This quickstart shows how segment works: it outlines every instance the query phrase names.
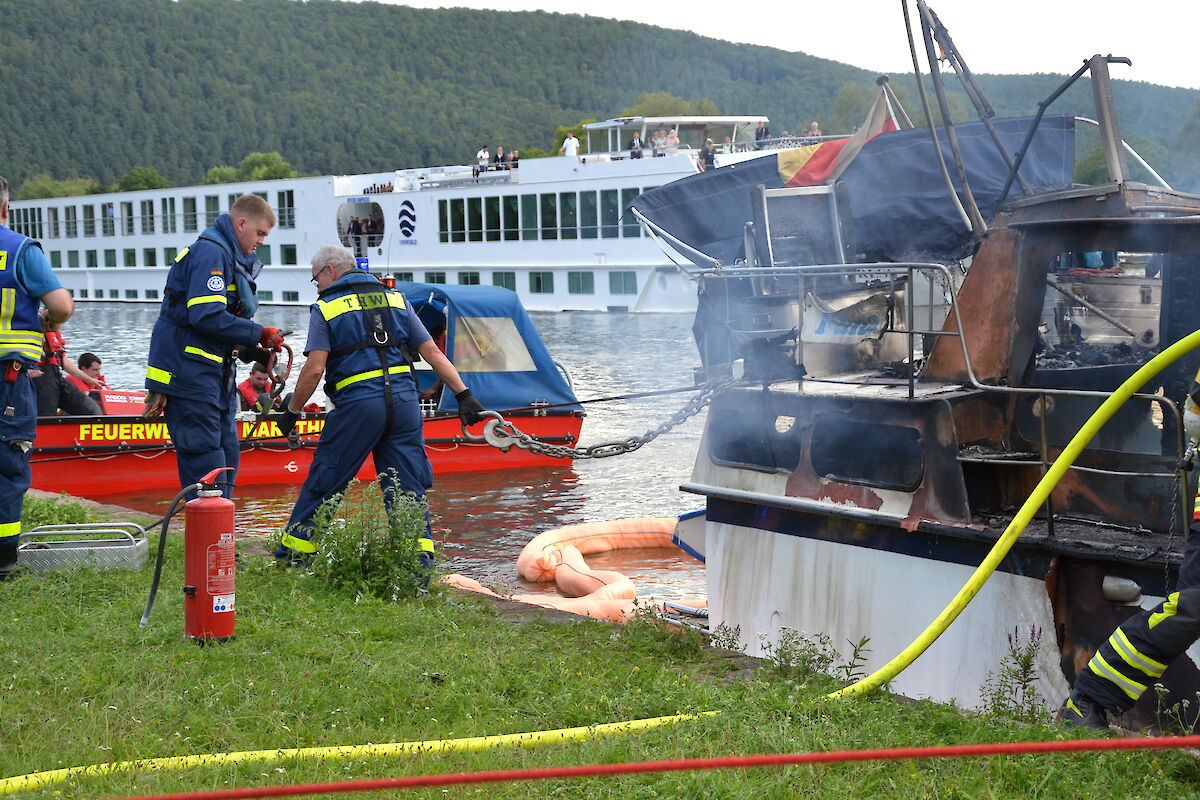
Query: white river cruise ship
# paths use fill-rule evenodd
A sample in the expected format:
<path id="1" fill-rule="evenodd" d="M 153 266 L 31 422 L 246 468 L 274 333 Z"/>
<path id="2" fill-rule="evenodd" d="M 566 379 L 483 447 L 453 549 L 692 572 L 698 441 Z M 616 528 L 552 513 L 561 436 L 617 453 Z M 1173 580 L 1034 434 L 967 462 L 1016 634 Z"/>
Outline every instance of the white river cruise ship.
<path id="1" fill-rule="evenodd" d="M 641 192 L 698 172 L 704 140 L 716 141 L 717 166 L 763 155 L 765 150 L 798 144 L 793 140 L 754 141 L 758 117 L 619 118 L 588 125 L 584 154 L 521 160 L 518 168 L 481 170 L 469 165 L 183 187 L 12 202 L 11 227 L 40 241 L 59 278 L 78 301 L 158 302 L 173 258 L 243 193 L 257 193 L 274 205 L 279 223 L 258 253 L 265 266 L 258 280 L 260 303 L 286 305 L 311 303 L 309 257 L 322 245 L 339 242 L 355 251 L 374 274 L 430 283 L 499 285 L 517 291 L 528 310 L 691 311 L 696 305 L 694 285 L 677 260 L 646 234 L 627 208 Z M 635 132 L 649 143 L 658 129 L 676 129 L 681 144 L 655 150 L 651 142 L 637 159 L 628 148 Z M 369 219 L 368 233 L 351 235 Z"/>

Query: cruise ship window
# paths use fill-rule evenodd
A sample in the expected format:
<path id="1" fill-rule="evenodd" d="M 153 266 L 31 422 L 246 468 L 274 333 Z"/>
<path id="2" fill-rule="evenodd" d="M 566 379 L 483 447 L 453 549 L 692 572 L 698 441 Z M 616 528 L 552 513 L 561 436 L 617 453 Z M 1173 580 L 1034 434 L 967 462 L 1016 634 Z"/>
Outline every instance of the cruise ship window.
<path id="1" fill-rule="evenodd" d="M 586 191 L 579 194 L 579 212 L 580 236 L 584 239 L 594 239 L 598 237 L 598 212 L 596 191 Z"/>
<path id="2" fill-rule="evenodd" d="M 115 212 L 113 202 L 102 204 L 102 231 L 104 236 L 111 236 L 115 235 Z"/>
<path id="3" fill-rule="evenodd" d="M 620 294 L 637 294 L 637 289 L 636 272 L 632 271 L 615 271 L 609 273 L 610 293 L 615 295 Z"/>
<path id="4" fill-rule="evenodd" d="M 149 267 L 153 267 L 157 266 L 156 252 L 155 248 L 144 248 L 143 252 L 144 266 Z"/>
<path id="5" fill-rule="evenodd" d="M 48 209 L 49 233 L 49 238 L 59 238 L 59 209 L 52 207 Z"/>
<path id="6" fill-rule="evenodd" d="M 175 198 L 162 198 L 160 204 L 163 224 L 162 228 L 164 233 L 173 233 L 177 232 L 176 206 Z"/>
<path id="7" fill-rule="evenodd" d="M 65 235 L 69 238 L 77 237 L 77 214 L 75 206 L 68 206 L 64 208 L 64 215 Z"/>
<path id="8" fill-rule="evenodd" d="M 276 208 L 278 224 L 280 228 L 295 228 L 294 190 L 277 191 L 277 208 Z"/>
<path id="9" fill-rule="evenodd" d="M 442 271 L 425 272 L 425 282 L 432 284 L 446 284 L 446 273 Z"/>
<path id="10" fill-rule="evenodd" d="M 164 265 L 169 266 L 174 263 L 178 254 L 177 248 L 173 247 L 164 248 Z"/>
<path id="11" fill-rule="evenodd" d="M 83 205 L 83 236 L 88 237 L 95 236 L 96 232 L 95 215 L 95 207 L 92 205 Z"/>
<path id="12" fill-rule="evenodd" d="M 480 285 L 480 272 L 458 272 L 458 285 Z"/>
<path id="13" fill-rule="evenodd" d="M 69 269 L 77 268 L 80 266 L 79 253 L 78 251 L 68 251 L 68 261 L 67 265 Z"/>
<path id="14" fill-rule="evenodd" d="M 485 232 L 487 241 L 499 241 L 501 238 L 501 221 L 500 204 L 501 198 L 497 196 L 493 196 L 484 198 L 485 210 Z"/>
<path id="15" fill-rule="evenodd" d="M 466 219 L 465 204 L 462 198 L 450 200 L 450 229 L 452 242 L 462 242 L 466 240 Z"/>
<path id="16" fill-rule="evenodd" d="M 521 220 L 522 240 L 536 240 L 538 237 L 537 214 L 537 196 L 532 194 L 527 195 L 521 195 Z"/>
<path id="17" fill-rule="evenodd" d="M 601 230 L 603 238 L 616 238 L 619 234 L 618 224 L 620 212 L 619 191 L 614 190 L 602 190 L 600 194 Z"/>
<path id="18" fill-rule="evenodd" d="M 503 197 L 502 201 L 503 213 L 503 226 L 504 232 L 503 237 L 505 241 L 515 241 L 519 239 L 519 211 L 518 196 L 514 195 L 508 195 Z"/>
<path id="19" fill-rule="evenodd" d="M 131 201 L 123 201 L 120 206 L 121 212 L 121 221 L 122 235 L 133 235 L 135 231 L 133 205 Z"/>
<path id="20" fill-rule="evenodd" d="M 557 199 L 555 194 L 541 194 L 540 199 L 540 205 L 541 239 L 546 240 L 556 239 L 558 234 L 557 225 Z"/>
<path id="21" fill-rule="evenodd" d="M 132 248 L 126 248 L 123 252 L 124 267 L 137 267 L 136 254 L 136 250 Z"/>
<path id="22" fill-rule="evenodd" d="M 568 272 L 568 290 L 570 294 L 594 294 L 594 273 L 590 272 Z"/>
<path id="23" fill-rule="evenodd" d="M 566 239 L 577 239 L 577 197 L 573 191 L 559 194 L 559 203 L 561 238 Z"/>
<path id="24" fill-rule="evenodd" d="M 398 272 L 394 274 L 394 278 L 398 281 L 405 281 L 410 282 L 414 281 L 414 273 L 410 272 Z"/>
<path id="25" fill-rule="evenodd" d="M 107 268 L 115 268 L 117 265 L 117 251 L 114 249 L 106 249 L 104 252 L 104 266 Z"/>
<path id="26" fill-rule="evenodd" d="M 89 250 L 85 252 L 86 259 L 85 263 L 87 268 L 96 268 L 99 266 L 98 261 L 98 251 L 94 250 Z"/>
<path id="27" fill-rule="evenodd" d="M 141 232 L 144 234 L 154 233 L 155 229 L 154 210 L 152 200 L 144 200 L 139 203 L 140 213 Z"/>
<path id="28" fill-rule="evenodd" d="M 448 201 L 443 199 L 438 201 L 439 235 L 439 241 L 444 243 L 450 241 L 449 231 L 450 227 Z"/>
<path id="29" fill-rule="evenodd" d="M 471 242 L 483 241 L 483 229 L 482 198 L 477 197 L 467 198 L 467 207 L 468 237 Z"/>
<path id="30" fill-rule="evenodd" d="M 86 289 L 79 289 L 79 297 L 85 299 L 89 297 L 89 291 Z"/>
<path id="31" fill-rule="evenodd" d="M 280 246 L 281 262 L 284 265 L 292 266 L 297 264 L 297 246 L 293 244 L 285 244 Z"/>
<path id="32" fill-rule="evenodd" d="M 52 268 L 58 269 L 62 267 L 62 256 L 61 251 L 50 251 L 50 261 Z"/>
<path id="33" fill-rule="evenodd" d="M 228 194 L 228 203 L 227 207 L 230 208 L 236 203 L 236 201 L 240 195 L 235 193 L 231 194 Z"/>
<path id="34" fill-rule="evenodd" d="M 271 265 L 271 246 L 268 244 L 263 244 L 258 247 L 256 251 L 256 255 L 263 265 Z"/>
<path id="35" fill-rule="evenodd" d="M 529 284 L 531 293 L 543 293 L 552 294 L 554 290 L 553 272 L 543 271 L 531 271 L 529 274 Z"/>
<path id="36" fill-rule="evenodd" d="M 622 214 L 622 236 L 628 238 L 635 238 L 641 235 L 641 227 L 636 218 L 629 210 L 630 204 L 639 196 L 639 192 L 635 187 L 634 189 L 621 189 L 622 200 L 621 204 Z"/>
<path id="37" fill-rule="evenodd" d="M 269 302 L 273 301 L 273 291 L 269 290 L 257 291 L 257 296 L 260 302 Z"/>
<path id="38" fill-rule="evenodd" d="M 125 298 L 130 300 L 134 300 L 138 299 L 138 290 L 134 289 L 125 289 Z"/>
<path id="39" fill-rule="evenodd" d="M 215 195 L 205 196 L 205 227 L 214 224 L 220 213 L 219 196 Z"/>
<path id="40" fill-rule="evenodd" d="M 295 291 L 283 291 L 282 296 L 283 302 L 299 302 L 299 293 Z"/>
<path id="41" fill-rule="evenodd" d="M 516 273 L 511 271 L 496 271 L 492 273 L 492 285 L 516 292 Z"/>
<path id="42" fill-rule="evenodd" d="M 183 230 L 189 232 L 196 231 L 198 226 L 198 219 L 196 198 L 192 197 L 183 198 Z"/>
<path id="43" fill-rule="evenodd" d="M 108 297 L 111 299 L 119 299 L 119 291 L 116 289 L 108 289 Z M 102 290 L 97 290 L 98 294 Z"/>
<path id="44" fill-rule="evenodd" d="M 155 300 L 159 299 L 159 290 L 155 289 L 145 289 L 145 298 L 148 299 Z"/>

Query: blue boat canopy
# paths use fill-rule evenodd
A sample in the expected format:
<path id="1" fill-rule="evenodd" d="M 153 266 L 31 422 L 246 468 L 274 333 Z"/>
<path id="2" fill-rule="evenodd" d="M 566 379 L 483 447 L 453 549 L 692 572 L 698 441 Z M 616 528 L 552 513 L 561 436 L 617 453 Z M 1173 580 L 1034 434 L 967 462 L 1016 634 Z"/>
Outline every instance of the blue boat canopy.
<path id="1" fill-rule="evenodd" d="M 436 341 L 444 334 L 445 351 L 477 399 L 488 409 L 501 411 L 538 404 L 576 403 L 577 398 L 553 360 L 516 293 L 500 287 L 476 285 L 454 285 L 398 282 L 395 289 L 402 293 Z M 457 405 L 452 392 L 443 390 L 438 407 L 442 411 L 457 411 Z M 437 378 L 429 370 L 418 370 L 418 381 L 423 389 Z M 579 410 L 578 404 L 565 407 Z"/>

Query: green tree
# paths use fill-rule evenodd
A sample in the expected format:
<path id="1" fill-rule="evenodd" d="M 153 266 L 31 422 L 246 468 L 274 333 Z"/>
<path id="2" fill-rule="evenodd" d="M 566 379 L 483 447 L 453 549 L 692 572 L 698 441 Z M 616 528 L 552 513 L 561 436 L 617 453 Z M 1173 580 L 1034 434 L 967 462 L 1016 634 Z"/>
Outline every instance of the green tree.
<path id="1" fill-rule="evenodd" d="M 132 169 L 114 185 L 114 190 L 123 192 L 150 189 L 167 188 L 170 184 L 155 168 L 138 166 Z"/>
<path id="2" fill-rule="evenodd" d="M 20 190 L 14 194 L 17 200 L 27 200 L 104 193 L 109 188 L 90 178 L 76 178 L 61 180 L 52 179 L 48 174 L 42 173 L 29 177 L 21 183 Z"/>
<path id="3" fill-rule="evenodd" d="M 621 112 L 621 116 L 714 116 L 719 114 L 716 103 L 707 98 L 690 101 L 673 95 L 667 92 L 655 92 L 639 96 L 633 105 Z"/>
<path id="4" fill-rule="evenodd" d="M 238 168 L 226 165 L 210 167 L 203 180 L 202 183 L 207 185 L 212 184 L 220 184 L 237 182 L 241 180 Z"/>
<path id="5" fill-rule="evenodd" d="M 246 156 L 239 164 L 238 171 L 240 180 L 268 180 L 298 177 L 299 173 L 277 152 L 254 152 Z"/>
<path id="6" fill-rule="evenodd" d="M 839 87 L 829 112 L 828 121 L 822 129 L 829 133 L 848 133 L 863 122 L 874 98 L 873 93 L 860 83 L 848 82 Z M 808 125 L 802 121 L 796 130 L 803 132 L 808 130 Z"/>

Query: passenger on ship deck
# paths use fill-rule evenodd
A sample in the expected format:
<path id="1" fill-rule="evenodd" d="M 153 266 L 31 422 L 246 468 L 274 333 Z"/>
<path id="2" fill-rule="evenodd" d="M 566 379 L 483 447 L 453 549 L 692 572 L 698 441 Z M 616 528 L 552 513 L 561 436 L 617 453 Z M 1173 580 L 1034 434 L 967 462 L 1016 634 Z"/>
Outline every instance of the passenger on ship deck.
<path id="1" fill-rule="evenodd" d="M 573 132 L 569 131 L 560 148 L 560 153 L 568 157 L 578 157 L 579 148 L 580 144 L 578 139 Z"/>
<path id="2" fill-rule="evenodd" d="M 6 300 L 5 313 L 0 316 L 0 472 L 0 580 L 5 579 L 16 565 L 23 497 L 31 483 L 30 453 L 36 434 L 36 393 L 28 371 L 42 356 L 43 331 L 55 331 L 72 316 L 74 308 L 72 296 L 61 285 L 37 242 L 8 228 L 9 215 L 8 182 L 0 176 L 0 265 L 0 288 Z"/>
<path id="3" fill-rule="evenodd" d="M 477 165 L 474 177 L 478 177 L 479 174 L 487 171 L 491 158 L 488 145 L 484 145 L 476 154 Z"/>
<path id="4" fill-rule="evenodd" d="M 1071 725 L 1097 730 L 1107 730 L 1110 716 L 1127 712 L 1149 687 L 1155 684 L 1172 663 L 1200 638 L 1200 495 L 1198 495 L 1175 590 L 1155 607 L 1128 618 L 1101 645 L 1075 680 L 1073 688 L 1062 708 L 1062 720 Z M 1194 442 L 1200 440 L 1200 373 L 1198 373 L 1184 404 L 1183 422 L 1186 436 Z"/>
<path id="5" fill-rule="evenodd" d="M 765 146 L 765 142 L 771 138 L 769 129 L 765 120 L 761 120 L 755 131 L 755 149 L 761 149 Z"/>
<path id="6" fill-rule="evenodd" d="M 261 326 L 251 319 L 258 307 L 254 281 L 263 266 L 255 252 L 277 223 L 271 206 L 258 195 L 245 194 L 192 244 L 179 254 L 169 270 L 160 313 L 152 332 L 147 369 L 147 417 L 163 413 L 175 448 L 181 486 L 192 484 L 214 469 L 233 466 L 235 472 L 222 474 L 223 495 L 232 496 L 240 454 L 236 426 L 237 403 L 234 347 L 242 361 L 267 360 L 265 348 L 279 350 L 284 340 L 278 328 Z"/>
<path id="7" fill-rule="evenodd" d="M 275 398 L 271 402 L 270 393 L 270 374 L 265 365 L 258 362 L 253 362 L 250 367 L 250 374 L 238 387 L 240 409 L 244 411 L 253 411 L 261 413 L 264 409 L 264 402 L 271 404 L 271 410 L 282 410 L 281 398 Z"/>
<path id="8" fill-rule="evenodd" d="M 88 386 L 99 386 L 98 382 L 82 371 L 66 354 L 66 340 L 58 330 L 46 330 L 44 338 L 42 363 L 30 371 L 37 394 L 37 411 L 39 417 L 57 416 L 61 411 L 64 415 L 95 416 L 102 413 L 97 401 L 66 379 L 65 373 L 78 379 Z"/>
<path id="9" fill-rule="evenodd" d="M 77 366 L 91 381 L 87 382 L 72 374 L 66 376 L 67 381 L 96 401 L 100 401 L 100 389 L 110 389 L 102 372 L 102 363 L 100 358 L 91 352 L 86 352 L 80 355 Z"/>
<path id="10" fill-rule="evenodd" d="M 285 436 L 295 428 L 300 408 L 310 397 L 324 374 L 326 392 L 336 407 L 327 416 L 316 453 L 275 557 L 291 561 L 305 558 L 316 551 L 312 528 L 315 515 L 325 501 L 343 492 L 370 454 L 373 458 L 388 508 L 398 492 L 409 492 L 422 500 L 434 477 L 424 448 L 423 423 L 412 366 L 406 351 L 418 353 L 456 397 L 460 419 L 466 426 L 482 421 L 484 409 L 465 385 L 457 370 L 438 348 L 402 294 L 387 289 L 374 277 L 358 269 L 353 255 L 337 245 L 321 247 L 312 259 L 312 278 L 318 289 L 318 301 L 312 306 L 304 364 L 288 407 L 277 421 Z M 422 561 L 432 567 L 433 548 L 428 518 L 420 543 Z"/>
<path id="11" fill-rule="evenodd" d="M 711 138 L 705 140 L 704 146 L 700 150 L 700 157 L 698 162 L 700 171 L 708 171 L 715 168 L 715 153 L 713 141 Z"/>
<path id="12" fill-rule="evenodd" d="M 494 156 L 494 169 L 499 170 L 504 170 L 508 169 L 508 164 L 507 164 L 503 146 L 497 145 Z"/>
<path id="13" fill-rule="evenodd" d="M 509 166 L 512 170 L 518 168 L 519 155 L 519 151 L 514 149 L 510 154 L 508 160 Z"/>
<path id="14" fill-rule="evenodd" d="M 631 159 L 642 159 L 643 141 L 639 133 L 635 133 L 631 139 L 629 144 L 630 156 Z"/>

